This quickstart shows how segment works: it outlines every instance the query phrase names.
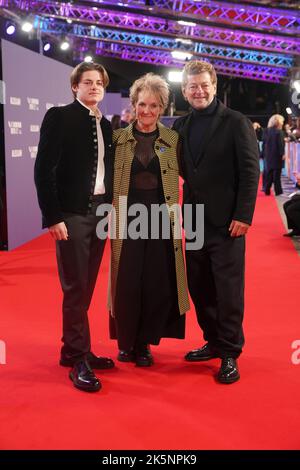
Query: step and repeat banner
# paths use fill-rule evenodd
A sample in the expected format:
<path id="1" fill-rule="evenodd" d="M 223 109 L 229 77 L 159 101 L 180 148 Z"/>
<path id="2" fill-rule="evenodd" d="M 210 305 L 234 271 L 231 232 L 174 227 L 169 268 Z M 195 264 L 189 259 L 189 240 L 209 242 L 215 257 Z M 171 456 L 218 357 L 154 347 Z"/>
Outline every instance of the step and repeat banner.
<path id="1" fill-rule="evenodd" d="M 2 39 L 1 44 L 2 51 L 3 91 L 2 101 L 4 105 L 4 123 L 5 147 L 7 215 L 8 237 L 8 250 L 13 249 L 41 234 L 41 216 L 37 201 L 33 177 L 34 166 L 39 138 L 40 126 L 46 111 L 53 106 L 59 106 L 73 102 L 73 97 L 70 87 L 70 81 L 71 67 Z M 128 99 L 123 99 L 119 93 L 108 93 L 100 106 L 103 113 L 108 116 L 121 113 L 122 108 L 128 106 Z"/>
<path id="2" fill-rule="evenodd" d="M 8 249 L 11 250 L 42 233 L 41 224 L 41 216 L 37 201 L 33 177 L 34 166 L 39 138 L 40 125 L 47 109 L 51 107 L 66 104 L 73 100 L 69 85 L 69 78 L 72 68 L 2 39 L 2 65 L 4 88 L 4 125 L 5 147 L 5 167 L 8 239 Z"/>

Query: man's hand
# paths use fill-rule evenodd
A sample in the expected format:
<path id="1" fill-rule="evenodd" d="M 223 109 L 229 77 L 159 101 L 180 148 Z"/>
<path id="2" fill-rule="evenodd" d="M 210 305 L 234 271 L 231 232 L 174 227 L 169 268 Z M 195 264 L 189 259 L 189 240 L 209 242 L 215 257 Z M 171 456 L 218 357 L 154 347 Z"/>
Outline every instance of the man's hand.
<path id="1" fill-rule="evenodd" d="M 49 227 L 49 231 L 54 240 L 68 240 L 68 233 L 67 228 L 64 222 L 60 222 L 60 223 L 53 225 Z"/>
<path id="2" fill-rule="evenodd" d="M 230 225 L 229 230 L 231 233 L 231 237 L 238 237 L 246 234 L 250 226 L 250 225 L 247 224 L 233 219 Z"/>

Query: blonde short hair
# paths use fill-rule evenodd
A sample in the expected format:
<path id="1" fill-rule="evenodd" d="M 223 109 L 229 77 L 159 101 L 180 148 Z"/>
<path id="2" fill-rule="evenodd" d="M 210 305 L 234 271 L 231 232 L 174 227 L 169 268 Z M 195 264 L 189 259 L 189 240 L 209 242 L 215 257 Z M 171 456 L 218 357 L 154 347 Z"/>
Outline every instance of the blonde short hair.
<path id="1" fill-rule="evenodd" d="M 192 61 L 187 62 L 183 70 L 182 81 L 182 89 L 183 87 L 184 89 L 187 84 L 188 78 L 188 76 L 193 75 L 197 75 L 204 72 L 208 72 L 211 78 L 211 82 L 216 85 L 217 83 L 217 75 L 215 69 L 212 64 L 206 61 L 194 60 L 190 60 Z"/>
<path id="2" fill-rule="evenodd" d="M 136 107 L 135 106 L 138 100 L 138 96 L 140 92 L 145 91 L 154 94 L 158 99 L 162 108 L 162 113 L 167 108 L 169 99 L 169 87 L 167 82 L 161 76 L 151 73 L 147 73 L 138 79 L 134 82 L 130 89 L 130 99 L 132 107 Z"/>
<path id="3" fill-rule="evenodd" d="M 271 116 L 268 122 L 267 128 L 274 127 L 280 127 L 284 122 L 284 118 L 283 116 L 278 114 L 275 114 Z"/>

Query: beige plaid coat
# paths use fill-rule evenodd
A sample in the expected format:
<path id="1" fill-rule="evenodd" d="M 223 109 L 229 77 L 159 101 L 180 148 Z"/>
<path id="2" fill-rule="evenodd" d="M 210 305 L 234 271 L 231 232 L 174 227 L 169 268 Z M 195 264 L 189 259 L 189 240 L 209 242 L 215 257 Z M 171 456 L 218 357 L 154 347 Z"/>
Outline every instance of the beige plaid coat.
<path id="1" fill-rule="evenodd" d="M 113 191 L 113 204 L 115 211 L 116 218 L 115 223 L 115 239 L 111 239 L 111 254 L 110 281 L 108 297 L 108 307 L 114 317 L 114 300 L 119 264 L 122 248 L 122 238 L 119 237 L 120 223 L 120 212 L 124 210 L 127 215 L 127 209 L 126 198 L 119 199 L 120 196 L 128 196 L 130 178 L 131 174 L 131 167 L 134 156 L 136 141 L 133 135 L 133 126 L 132 124 L 124 129 L 119 129 L 113 132 L 113 140 L 115 147 L 114 180 Z M 155 152 L 159 159 L 160 164 L 163 189 L 166 203 L 169 209 L 174 204 L 178 204 L 179 198 L 179 172 L 177 156 L 177 150 L 178 136 L 177 132 L 165 127 L 160 123 L 158 123 L 159 135 L 154 145 Z M 182 246 L 182 240 L 179 238 L 174 238 L 174 226 L 176 217 L 176 227 L 180 227 L 179 220 L 179 213 L 174 214 L 174 211 L 169 211 L 172 231 L 176 271 L 177 286 L 179 310 L 181 314 L 185 313 L 190 307 L 188 298 L 187 287 Z"/>

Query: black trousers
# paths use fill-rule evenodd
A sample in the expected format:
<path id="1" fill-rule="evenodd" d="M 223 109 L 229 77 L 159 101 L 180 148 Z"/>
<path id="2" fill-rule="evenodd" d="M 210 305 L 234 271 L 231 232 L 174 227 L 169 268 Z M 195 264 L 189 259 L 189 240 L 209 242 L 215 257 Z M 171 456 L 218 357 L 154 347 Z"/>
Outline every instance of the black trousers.
<path id="1" fill-rule="evenodd" d="M 278 195 L 282 194 L 281 177 L 281 173 L 282 169 L 278 169 L 272 169 L 267 171 L 265 187 L 265 192 L 267 195 L 270 194 L 270 190 L 273 183 L 274 183 L 275 194 Z"/>
<path id="2" fill-rule="evenodd" d="M 68 241 L 56 241 L 56 249 L 58 268 L 61 285 L 63 292 L 63 335 L 62 339 L 63 343 L 61 354 L 63 358 L 81 359 L 89 352 L 91 347 L 88 315 L 88 311 L 92 297 L 104 249 L 106 240 L 100 240 L 96 234 L 96 228 L 97 224 L 101 218 L 96 215 L 96 210 L 99 204 L 104 201 L 104 196 L 95 196 L 90 211 L 86 216 L 82 215 L 70 213 L 65 213 L 64 218 L 68 231 Z"/>
<path id="3" fill-rule="evenodd" d="M 205 239 L 203 248 L 195 251 L 186 250 L 187 275 L 190 294 L 195 306 L 198 322 L 203 332 L 205 339 L 221 358 L 232 357 L 236 358 L 240 355 L 244 342 L 242 323 L 244 314 L 244 281 L 245 259 L 245 237 L 232 238 L 228 234 L 228 229 L 220 229 L 209 227 L 205 225 Z"/>
<path id="4" fill-rule="evenodd" d="M 294 195 L 289 201 L 285 202 L 283 206 L 286 216 L 287 220 L 288 228 L 296 231 L 300 233 L 300 195 Z"/>

